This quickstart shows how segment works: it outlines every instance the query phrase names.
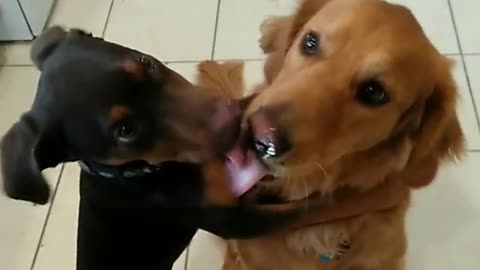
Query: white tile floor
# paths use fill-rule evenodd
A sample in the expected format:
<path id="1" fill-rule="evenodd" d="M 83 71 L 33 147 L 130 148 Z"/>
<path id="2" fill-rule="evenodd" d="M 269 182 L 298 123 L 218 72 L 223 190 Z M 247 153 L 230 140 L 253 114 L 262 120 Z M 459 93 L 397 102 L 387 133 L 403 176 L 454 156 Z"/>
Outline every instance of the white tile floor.
<path id="1" fill-rule="evenodd" d="M 440 50 L 457 61 L 455 75 L 462 94 L 462 101 L 459 112 L 468 141 L 469 153 L 466 159 L 458 165 L 445 167 L 438 176 L 438 181 L 430 187 L 416 194 L 408 225 L 410 244 L 407 269 L 432 270 L 453 269 L 480 270 L 479 248 L 480 244 L 480 181 L 480 131 L 479 126 L 480 90 L 480 0 L 394 0 L 411 7 L 431 39 Z M 66 0 L 59 0 L 49 23 L 81 27 L 106 38 L 148 52 L 165 61 L 170 61 L 169 66 L 191 79 L 194 73 L 196 61 L 209 58 L 220 59 L 247 59 L 247 75 L 250 85 L 262 79 L 262 58 L 256 42 L 259 36 L 258 25 L 268 15 L 290 12 L 296 0 Z M 52 186 L 56 186 L 56 195 L 52 204 L 45 206 L 36 206 L 0 197 L 0 270 L 74 270 L 75 246 L 75 233 L 78 197 L 78 166 L 69 163 L 63 170 L 59 167 L 45 172 Z M 0 44 L 0 135 L 7 129 L 31 103 L 38 74 L 28 57 L 30 43 Z M 188 251 L 178 261 L 174 269 L 189 269 L 194 270 L 221 269 L 223 248 L 217 239 L 206 233 L 198 233 Z"/>

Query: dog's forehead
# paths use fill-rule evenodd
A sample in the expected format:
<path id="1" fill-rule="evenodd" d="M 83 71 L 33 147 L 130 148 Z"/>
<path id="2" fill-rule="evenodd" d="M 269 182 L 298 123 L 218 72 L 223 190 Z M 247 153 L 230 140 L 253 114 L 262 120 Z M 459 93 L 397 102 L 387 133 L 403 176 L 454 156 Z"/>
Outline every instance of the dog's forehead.
<path id="1" fill-rule="evenodd" d="M 70 38 L 63 42 L 56 51 L 56 53 L 53 57 L 58 64 L 67 66 L 71 65 L 74 68 L 87 68 L 91 70 L 100 69 L 107 67 L 111 67 L 118 64 L 126 59 L 135 57 L 141 53 L 114 43 L 108 42 L 100 38 L 84 37 L 77 37 L 75 38 Z"/>
<path id="2" fill-rule="evenodd" d="M 133 49 L 126 47 L 116 43 L 111 42 L 99 37 L 94 37 L 90 35 L 71 35 L 66 40 L 66 44 L 76 45 L 78 48 L 82 48 L 86 50 L 92 50 L 100 52 L 107 53 L 111 56 L 122 56 L 128 54 L 137 53 L 141 53 Z"/>
<path id="3" fill-rule="evenodd" d="M 321 9 L 306 23 L 304 31 L 314 30 L 319 32 L 321 36 L 322 51 L 326 55 L 336 54 L 342 58 L 344 62 L 350 61 L 365 73 L 373 75 L 387 71 L 399 63 L 403 66 L 409 66 L 415 69 L 419 68 L 430 63 L 430 54 L 435 53 L 435 49 L 426 36 L 423 30 L 411 11 L 402 6 L 382 1 L 366 0 L 336 0 L 327 2 L 325 7 Z"/>
<path id="4" fill-rule="evenodd" d="M 138 86 L 138 79 L 128 73 L 122 65 L 136 56 L 137 52 L 121 46 L 98 39 L 86 37 L 68 40 L 61 44 L 44 63 L 42 70 L 35 100 L 35 111 L 49 111 L 62 114 L 81 114 L 86 111 L 88 115 L 97 110 L 97 115 L 102 111 L 107 112 L 112 104 L 132 101 L 133 91 L 128 90 Z"/>
<path id="5" fill-rule="evenodd" d="M 358 45 L 373 41 L 372 44 L 394 42 L 400 43 L 407 42 L 412 38 L 423 38 L 424 34 L 422 28 L 415 18 L 411 11 L 403 6 L 394 4 L 388 2 L 371 0 L 336 0 L 330 1 L 322 8 L 317 11 L 308 21 L 304 27 L 308 30 L 314 30 L 318 31 L 330 42 L 335 42 L 331 46 L 336 46 L 354 42 Z"/>
<path id="6" fill-rule="evenodd" d="M 82 92 L 91 90 L 100 91 L 109 91 L 104 88 L 109 86 L 113 87 L 131 79 L 127 71 L 125 73 L 124 63 L 131 61 L 139 55 L 138 52 L 116 44 L 107 42 L 100 39 L 86 37 L 68 40 L 60 45 L 46 62 L 43 67 L 41 76 L 47 78 L 50 83 L 60 88 L 67 90 L 76 91 L 76 88 L 84 88 Z"/>

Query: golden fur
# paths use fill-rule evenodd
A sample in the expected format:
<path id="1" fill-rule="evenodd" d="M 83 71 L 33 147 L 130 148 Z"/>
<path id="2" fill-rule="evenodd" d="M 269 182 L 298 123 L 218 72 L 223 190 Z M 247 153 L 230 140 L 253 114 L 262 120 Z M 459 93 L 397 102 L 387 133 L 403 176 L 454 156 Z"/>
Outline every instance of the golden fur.
<path id="1" fill-rule="evenodd" d="M 409 10 L 401 6 L 377 0 L 304 0 L 293 15 L 268 19 L 262 26 L 261 46 L 268 56 L 265 66 L 266 84 L 249 106 L 246 117 L 263 106 L 283 108 L 279 114 L 279 120 L 289 133 L 294 147 L 281 163 L 269 164 L 276 178 L 273 182 L 260 183 L 258 188 L 275 190 L 290 200 L 298 200 L 317 193 L 332 201 L 327 208 L 312 209 L 302 220 L 294 222 L 291 227 L 256 239 L 229 241 L 224 270 L 273 270 L 292 269 L 299 270 L 322 269 L 335 270 L 372 269 L 402 269 L 407 243 L 405 232 L 405 218 L 409 203 L 409 195 L 398 196 L 404 186 L 415 188 L 430 184 L 442 162 L 459 158 L 464 150 L 464 140 L 455 109 L 458 92 L 450 72 L 451 63 L 434 48 Z M 391 102 L 372 109 L 359 104 L 353 94 L 358 85 L 371 78 L 381 81 L 391 97 Z M 300 43 L 306 32 L 313 30 L 320 33 L 320 54 L 306 57 L 300 50 Z M 350 242 L 352 247 L 339 259 L 325 264 L 318 259 L 319 255 L 332 254 L 343 240 Z"/>

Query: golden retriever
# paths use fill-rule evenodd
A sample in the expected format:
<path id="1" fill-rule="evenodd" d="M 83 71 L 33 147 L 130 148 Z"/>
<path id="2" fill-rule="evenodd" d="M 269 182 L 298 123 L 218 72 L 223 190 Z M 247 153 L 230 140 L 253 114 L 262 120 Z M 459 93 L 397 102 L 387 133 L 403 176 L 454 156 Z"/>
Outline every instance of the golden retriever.
<path id="1" fill-rule="evenodd" d="M 258 95 L 253 99 L 245 113 L 245 135 L 248 139 L 232 157 L 236 156 L 245 163 L 259 163 L 265 172 L 258 168 L 249 176 L 262 177 L 263 181 L 244 179 L 245 185 L 237 193 L 249 200 L 303 201 L 306 207 L 319 196 L 330 205 L 330 210 L 308 211 L 304 219 L 286 229 L 256 239 L 228 241 L 224 270 L 279 270 L 286 269 L 305 270 L 314 269 L 345 270 L 402 269 L 407 245 L 405 230 L 405 220 L 410 198 L 409 192 L 393 203 L 388 202 L 396 187 L 401 194 L 403 185 L 413 189 L 430 184 L 442 162 L 460 158 L 464 150 L 464 139 L 456 113 L 457 89 L 451 74 L 451 62 L 435 49 L 410 11 L 405 7 L 378 0 L 304 0 L 293 15 L 268 19 L 262 26 L 261 46 L 268 56 L 265 66 L 266 84 L 258 89 Z"/>

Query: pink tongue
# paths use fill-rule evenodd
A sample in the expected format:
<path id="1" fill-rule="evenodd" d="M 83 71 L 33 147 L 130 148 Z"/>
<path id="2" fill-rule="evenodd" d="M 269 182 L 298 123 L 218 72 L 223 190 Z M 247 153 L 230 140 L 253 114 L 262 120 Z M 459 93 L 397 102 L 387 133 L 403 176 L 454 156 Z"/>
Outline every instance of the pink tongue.
<path id="1" fill-rule="evenodd" d="M 225 168 L 230 186 L 235 195 L 240 196 L 244 194 L 263 178 L 268 172 L 260 162 L 252 151 L 236 145 L 226 156 Z"/>

